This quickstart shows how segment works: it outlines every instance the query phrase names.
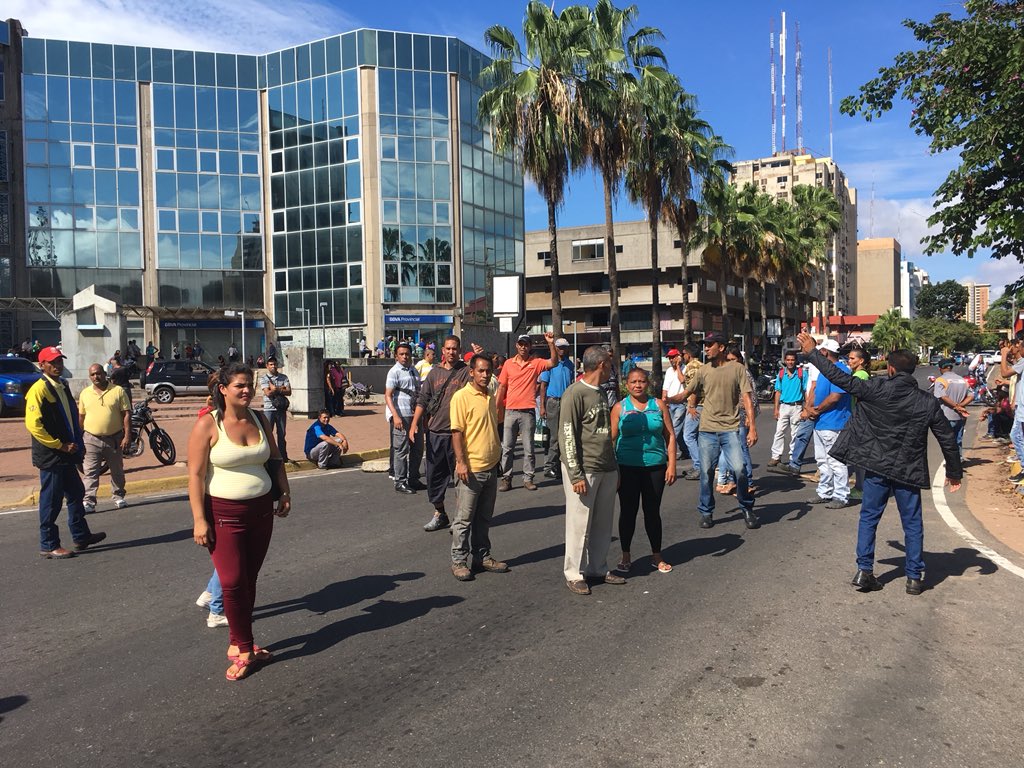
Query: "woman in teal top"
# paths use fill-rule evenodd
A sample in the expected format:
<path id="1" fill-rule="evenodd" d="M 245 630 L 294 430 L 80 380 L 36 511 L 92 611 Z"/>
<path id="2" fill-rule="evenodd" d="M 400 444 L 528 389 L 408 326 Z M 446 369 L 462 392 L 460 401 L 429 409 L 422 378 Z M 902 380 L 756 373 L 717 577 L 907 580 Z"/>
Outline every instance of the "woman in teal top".
<path id="1" fill-rule="evenodd" d="M 618 492 L 620 504 L 619 533 L 622 556 L 617 568 L 621 572 L 629 572 L 632 563 L 630 549 L 641 499 L 643 504 L 644 524 L 652 548 L 652 565 L 664 574 L 673 569 L 661 556 L 662 530 L 660 507 L 665 484 L 674 484 L 676 473 L 675 463 L 676 443 L 671 420 L 666 404 L 650 395 L 648 375 L 644 369 L 634 368 L 628 374 L 626 385 L 628 396 L 613 407 L 611 413 L 611 434 L 619 469 L 620 486 Z"/>

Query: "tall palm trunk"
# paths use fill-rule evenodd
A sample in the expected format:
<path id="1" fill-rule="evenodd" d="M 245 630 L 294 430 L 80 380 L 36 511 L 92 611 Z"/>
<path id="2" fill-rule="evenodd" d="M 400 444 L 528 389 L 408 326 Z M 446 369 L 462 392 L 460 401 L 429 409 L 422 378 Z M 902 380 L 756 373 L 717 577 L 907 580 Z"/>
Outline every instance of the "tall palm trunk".
<path id="1" fill-rule="evenodd" d="M 761 348 L 762 356 L 766 353 L 768 344 L 767 323 L 767 306 L 766 283 L 763 279 L 759 281 L 760 297 L 760 320 L 761 326 L 759 335 L 761 339 Z M 779 293 L 777 286 L 776 288 L 776 298 Z"/>
<path id="2" fill-rule="evenodd" d="M 562 329 L 562 307 L 560 289 L 559 266 L 557 247 L 556 207 L 552 200 L 548 200 L 548 221 L 552 298 L 552 325 L 553 333 L 560 336 Z"/>
<path id="3" fill-rule="evenodd" d="M 617 271 L 614 231 L 612 186 L 610 178 L 606 174 L 603 178 L 606 234 L 605 239 L 605 253 L 609 282 L 610 304 L 609 318 L 611 351 L 613 360 L 617 370 L 622 361 L 621 352 L 621 335 L 619 301 L 619 281 Z"/>
<path id="4" fill-rule="evenodd" d="M 722 260 L 719 279 L 719 290 L 722 319 L 722 331 L 728 340 L 731 334 L 731 325 L 729 321 L 729 314 L 727 298 L 727 279 L 728 271 L 725 259 L 727 258 L 724 249 L 722 255 Z"/>
<path id="5" fill-rule="evenodd" d="M 683 343 L 688 345 L 691 341 L 691 308 L 689 298 L 689 288 L 687 254 L 684 246 L 684 251 L 681 270 L 682 290 L 682 317 Z"/>
<path id="6" fill-rule="evenodd" d="M 752 322 L 750 310 L 750 288 L 753 281 L 748 278 L 743 278 L 742 282 L 743 298 L 743 307 L 744 317 L 743 334 L 744 344 L 746 353 L 749 354 L 752 346 Z"/>
<path id="7" fill-rule="evenodd" d="M 658 219 L 656 215 L 649 216 L 650 226 L 651 277 L 652 291 L 652 377 L 657 387 L 661 386 L 662 379 L 660 317 L 660 297 L 659 293 L 660 283 L 659 255 L 658 250 Z"/>

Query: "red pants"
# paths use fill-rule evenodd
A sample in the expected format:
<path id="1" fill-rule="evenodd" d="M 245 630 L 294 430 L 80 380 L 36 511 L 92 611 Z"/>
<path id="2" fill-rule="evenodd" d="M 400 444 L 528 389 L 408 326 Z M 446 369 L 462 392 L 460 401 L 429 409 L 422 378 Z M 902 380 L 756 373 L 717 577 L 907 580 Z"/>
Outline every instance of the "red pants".
<path id="1" fill-rule="evenodd" d="M 224 611 L 229 623 L 230 644 L 238 647 L 240 652 L 251 652 L 253 647 L 252 619 L 258 574 L 268 550 L 273 528 L 273 502 L 269 493 L 264 496 L 243 501 L 237 501 L 207 496 L 206 509 L 214 531 L 214 544 L 209 550 L 223 589 Z"/>

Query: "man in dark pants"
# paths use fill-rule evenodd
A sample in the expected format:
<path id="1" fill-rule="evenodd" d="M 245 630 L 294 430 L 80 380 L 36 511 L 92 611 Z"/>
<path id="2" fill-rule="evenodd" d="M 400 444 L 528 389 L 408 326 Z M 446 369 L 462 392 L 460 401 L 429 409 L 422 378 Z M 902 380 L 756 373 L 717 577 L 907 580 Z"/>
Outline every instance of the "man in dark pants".
<path id="1" fill-rule="evenodd" d="M 461 357 L 461 342 L 458 336 L 448 336 L 441 347 L 441 361 L 432 367 L 421 387 L 409 432 L 410 440 L 415 440 L 418 432 L 425 432 L 427 500 L 434 506 L 434 515 L 424 526 L 424 530 L 430 532 L 448 527 L 450 523 L 445 507 L 446 492 L 455 470 L 455 456 L 453 451 L 450 416 L 450 406 L 452 395 L 464 387 L 469 380 L 470 370 Z"/>
<path id="2" fill-rule="evenodd" d="M 68 523 L 74 543 L 74 549 L 80 551 L 105 539 L 106 533 L 91 533 L 84 514 L 84 485 L 79 473 L 84 454 L 84 445 L 77 408 L 68 386 L 60 377 L 64 369 L 64 355 L 55 347 L 47 347 L 38 352 L 38 360 L 44 376 L 32 385 L 26 395 L 25 425 L 32 439 L 31 452 L 33 465 L 39 469 L 41 488 L 39 502 L 40 532 L 40 556 L 49 559 L 66 559 L 74 556 L 74 552 L 61 547 L 56 519 L 66 498 L 68 508 Z"/>
<path id="3" fill-rule="evenodd" d="M 264 414 L 268 421 L 272 432 L 276 431 L 277 444 L 283 461 L 290 461 L 287 450 L 286 437 L 288 399 L 292 394 L 292 389 L 288 377 L 279 371 L 277 357 L 268 357 L 267 362 L 267 372 L 261 379 L 260 384 L 264 397 L 263 406 Z"/>
<path id="4" fill-rule="evenodd" d="M 575 379 L 575 363 L 566 355 L 570 345 L 566 338 L 557 338 L 554 343 L 559 359 L 555 366 L 541 373 L 539 378 L 540 394 L 540 416 L 547 420 L 548 427 L 557 427 L 559 420 L 559 404 L 564 391 Z M 544 469 L 544 477 L 551 479 L 560 479 L 560 451 L 556 433 L 551 443 Z"/>
<path id="5" fill-rule="evenodd" d="M 888 376 L 862 380 L 843 372 L 816 349 L 816 342 L 808 333 L 800 333 L 797 339 L 809 360 L 827 380 L 857 398 L 857 407 L 830 452 L 835 459 L 865 469 L 865 475 L 857 545 L 857 571 L 851 584 L 862 591 L 880 590 L 882 585 L 873 574 L 876 528 L 890 496 L 895 497 L 905 535 L 907 594 L 919 595 L 924 587 L 923 530 L 920 489 L 930 487 L 931 481 L 927 459 L 927 436 L 929 429 L 939 442 L 946 464 L 946 482 L 954 493 L 960 488 L 963 473 L 955 436 L 935 397 L 920 389 L 913 375 L 917 357 L 907 350 L 896 350 L 888 354 Z"/>

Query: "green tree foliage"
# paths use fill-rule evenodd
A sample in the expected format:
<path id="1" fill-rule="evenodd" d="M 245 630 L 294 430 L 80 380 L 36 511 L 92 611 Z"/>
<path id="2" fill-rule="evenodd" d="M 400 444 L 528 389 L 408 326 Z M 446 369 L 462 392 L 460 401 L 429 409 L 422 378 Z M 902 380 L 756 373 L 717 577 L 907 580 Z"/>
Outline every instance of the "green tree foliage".
<path id="1" fill-rule="evenodd" d="M 910 349 L 916 341 L 909 319 L 903 318 L 898 308 L 895 308 L 880 316 L 873 327 L 871 335 L 871 342 L 881 353 L 887 353 L 896 349 Z"/>
<path id="2" fill-rule="evenodd" d="M 969 296 L 968 289 L 954 280 L 949 280 L 926 286 L 917 294 L 916 305 L 919 316 L 923 318 L 937 318 L 952 322 L 964 319 L 966 311 L 966 306 Z"/>
<path id="3" fill-rule="evenodd" d="M 914 336 L 918 344 L 931 350 L 946 353 L 971 350 L 983 346 L 982 333 L 975 325 L 963 321 L 951 322 L 938 318 L 931 318 L 919 317 L 912 321 L 911 325 Z"/>
<path id="4" fill-rule="evenodd" d="M 1024 152 L 1021 129 L 1024 116 L 1024 3 L 993 0 L 967 0 L 962 17 L 944 11 L 928 22 L 903 21 L 923 47 L 897 54 L 891 66 L 879 69 L 879 76 L 862 86 L 859 95 L 843 99 L 840 110 L 848 115 L 862 114 L 869 120 L 891 109 L 897 96 L 909 101 L 913 107 L 910 124 L 916 133 L 928 136 L 933 154 L 956 149 L 961 161 L 936 191 L 936 210 L 927 221 L 940 230 L 924 239 L 926 254 L 948 251 L 973 256 L 979 248 L 990 249 L 994 258 L 1012 257 L 1024 264 Z"/>

